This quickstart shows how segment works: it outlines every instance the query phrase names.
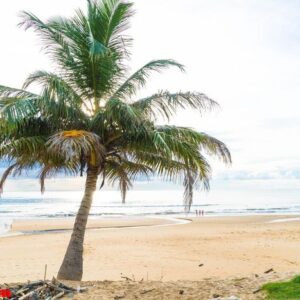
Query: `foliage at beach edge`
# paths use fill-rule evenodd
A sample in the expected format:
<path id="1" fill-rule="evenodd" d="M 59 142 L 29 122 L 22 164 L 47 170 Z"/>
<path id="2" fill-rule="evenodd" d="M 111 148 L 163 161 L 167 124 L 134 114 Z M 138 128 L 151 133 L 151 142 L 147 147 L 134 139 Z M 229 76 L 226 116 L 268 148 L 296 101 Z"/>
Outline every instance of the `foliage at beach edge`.
<path id="1" fill-rule="evenodd" d="M 296 277 L 289 281 L 285 282 L 277 282 L 265 284 L 263 287 L 263 290 L 266 291 L 268 300 L 300 300 L 300 276 L 296 276 Z"/>

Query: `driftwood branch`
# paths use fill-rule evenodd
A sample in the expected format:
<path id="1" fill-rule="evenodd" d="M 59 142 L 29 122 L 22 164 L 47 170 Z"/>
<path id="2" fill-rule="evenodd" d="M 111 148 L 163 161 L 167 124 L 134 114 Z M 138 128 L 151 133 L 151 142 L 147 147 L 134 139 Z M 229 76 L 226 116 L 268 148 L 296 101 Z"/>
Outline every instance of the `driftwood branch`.
<path id="1" fill-rule="evenodd" d="M 19 300 L 23 300 L 27 299 L 32 296 L 36 294 L 39 294 L 37 293 L 45 288 L 45 285 L 44 285 L 40 287 L 39 287 L 32 291 L 19 298 Z"/>

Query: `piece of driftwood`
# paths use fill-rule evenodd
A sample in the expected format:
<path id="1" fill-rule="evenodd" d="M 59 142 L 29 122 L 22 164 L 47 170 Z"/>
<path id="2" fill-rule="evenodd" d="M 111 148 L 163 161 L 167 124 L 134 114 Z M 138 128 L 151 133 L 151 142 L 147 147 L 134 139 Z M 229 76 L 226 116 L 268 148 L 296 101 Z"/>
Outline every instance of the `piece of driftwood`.
<path id="1" fill-rule="evenodd" d="M 144 294 L 149 293 L 155 290 L 155 288 L 151 288 L 153 289 L 144 290 L 140 292 L 140 294 Z"/>
<path id="2" fill-rule="evenodd" d="M 259 292 L 263 290 L 260 288 L 259 288 L 255 290 L 254 289 L 253 294 L 259 293 Z"/>
<path id="3" fill-rule="evenodd" d="M 62 291 L 61 292 L 52 298 L 51 300 L 53 300 L 61 298 L 65 293 L 66 292 Z"/>
<path id="4" fill-rule="evenodd" d="M 22 288 L 15 293 L 17 294 L 22 294 L 28 291 L 29 289 L 27 286 L 26 288 Z"/>
<path id="5" fill-rule="evenodd" d="M 263 273 L 267 274 L 274 271 L 273 268 L 271 268 L 267 270 Z"/>
<path id="6" fill-rule="evenodd" d="M 124 299 L 125 297 L 125 295 L 118 295 L 114 296 L 114 298 L 115 300 Z"/>
<path id="7" fill-rule="evenodd" d="M 121 278 L 126 280 L 127 281 L 132 281 L 134 280 L 126 276 L 121 276 Z"/>
<path id="8" fill-rule="evenodd" d="M 45 285 L 44 285 L 40 287 L 39 287 L 32 291 L 19 298 L 19 300 L 23 300 L 27 299 L 32 296 L 36 294 L 45 288 Z"/>
<path id="9" fill-rule="evenodd" d="M 46 280 L 47 274 L 47 264 L 45 265 L 44 274 L 44 282 Z"/>
<path id="10" fill-rule="evenodd" d="M 46 284 L 50 287 L 52 287 L 52 288 L 57 290 L 61 292 L 65 290 L 64 289 L 58 285 L 56 285 L 51 282 L 47 282 Z"/>
<path id="11" fill-rule="evenodd" d="M 57 280 L 54 276 L 51 281 L 51 283 L 61 288 L 75 292 L 73 291 L 77 291 L 77 289 L 70 287 Z M 81 292 L 87 289 L 88 288 L 80 288 L 79 292 Z"/>

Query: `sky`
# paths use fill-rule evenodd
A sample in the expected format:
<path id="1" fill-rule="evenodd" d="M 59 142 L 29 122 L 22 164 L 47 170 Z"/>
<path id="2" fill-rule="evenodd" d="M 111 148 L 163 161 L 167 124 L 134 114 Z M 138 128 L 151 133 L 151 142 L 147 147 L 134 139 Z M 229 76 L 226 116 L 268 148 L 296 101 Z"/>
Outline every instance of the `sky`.
<path id="1" fill-rule="evenodd" d="M 296 0 L 156 0 L 148 1 L 136 0 L 134 6 L 136 13 L 132 20 L 132 26 L 129 31 L 134 39 L 131 64 L 133 70 L 153 59 L 170 58 L 177 60 L 186 66 L 186 72 L 182 73 L 172 70 L 153 76 L 143 93 L 148 94 L 161 89 L 202 92 L 220 103 L 221 108 L 213 112 L 208 112 L 203 115 L 189 111 L 180 111 L 170 123 L 178 125 L 192 127 L 212 135 L 225 142 L 231 151 L 233 159 L 232 166 L 226 167 L 215 161 L 211 161 L 214 168 L 213 178 L 221 180 L 236 179 L 250 180 L 263 179 L 300 179 L 300 144 L 299 140 L 300 124 L 300 2 Z M 18 15 L 21 10 L 29 10 L 44 20 L 55 15 L 71 16 L 76 7 L 85 8 L 85 0 L 44 1 L 32 0 L 11 0 L 0 3 L 0 34 L 1 38 L 0 57 L 0 84 L 19 88 L 28 74 L 37 69 L 52 69 L 51 63 L 41 50 L 41 43 L 32 31 L 25 31 L 17 26 L 20 20 Z"/>

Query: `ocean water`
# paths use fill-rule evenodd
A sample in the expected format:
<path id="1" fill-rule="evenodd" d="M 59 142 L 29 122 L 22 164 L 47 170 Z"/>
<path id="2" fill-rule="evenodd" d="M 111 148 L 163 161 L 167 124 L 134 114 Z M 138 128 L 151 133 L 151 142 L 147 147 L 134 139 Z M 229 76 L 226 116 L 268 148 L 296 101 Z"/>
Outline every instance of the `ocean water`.
<path id="1" fill-rule="evenodd" d="M 300 214 L 300 180 L 296 180 L 284 182 L 283 181 L 226 181 L 214 182 L 209 193 L 196 191 L 194 197 L 194 202 L 188 215 L 193 216 L 196 209 L 204 210 L 206 216 L 223 215 L 275 214 Z M 145 215 L 185 215 L 182 199 L 183 192 L 181 188 L 168 186 L 158 189 L 150 183 L 143 183 L 134 190 L 128 192 L 126 204 L 122 204 L 119 191 L 113 190 L 96 191 L 94 198 L 93 205 L 90 213 L 91 217 L 119 216 L 130 215 L 140 216 Z M 42 195 L 37 191 L 4 192 L 0 200 L 0 233 L 8 232 L 13 219 L 56 218 L 72 217 L 76 214 L 83 193 L 79 191 L 50 191 Z"/>

